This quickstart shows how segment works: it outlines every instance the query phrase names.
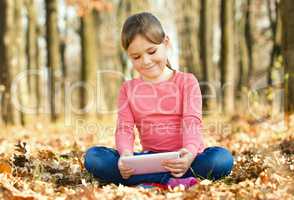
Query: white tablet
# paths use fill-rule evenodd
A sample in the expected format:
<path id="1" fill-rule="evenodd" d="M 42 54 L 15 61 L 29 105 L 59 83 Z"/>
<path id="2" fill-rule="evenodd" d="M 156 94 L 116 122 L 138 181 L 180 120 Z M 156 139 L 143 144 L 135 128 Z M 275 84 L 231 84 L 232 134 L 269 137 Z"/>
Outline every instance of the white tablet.
<path id="1" fill-rule="evenodd" d="M 169 171 L 165 169 L 161 164 L 162 161 L 172 159 L 176 159 L 180 157 L 180 156 L 179 152 L 167 152 L 165 153 L 161 153 L 149 154 L 141 155 L 127 156 L 121 157 L 121 162 L 128 167 L 132 168 L 135 170 L 134 174 L 145 174 L 152 173 L 165 172 Z"/>

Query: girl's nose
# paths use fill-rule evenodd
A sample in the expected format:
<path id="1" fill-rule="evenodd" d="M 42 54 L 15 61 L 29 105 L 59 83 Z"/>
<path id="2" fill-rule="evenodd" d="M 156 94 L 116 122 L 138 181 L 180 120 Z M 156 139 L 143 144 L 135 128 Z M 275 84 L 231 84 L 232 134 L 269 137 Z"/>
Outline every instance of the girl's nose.
<path id="1" fill-rule="evenodd" d="M 144 55 L 143 58 L 143 65 L 145 66 L 151 63 L 151 60 L 149 56 L 148 55 Z"/>

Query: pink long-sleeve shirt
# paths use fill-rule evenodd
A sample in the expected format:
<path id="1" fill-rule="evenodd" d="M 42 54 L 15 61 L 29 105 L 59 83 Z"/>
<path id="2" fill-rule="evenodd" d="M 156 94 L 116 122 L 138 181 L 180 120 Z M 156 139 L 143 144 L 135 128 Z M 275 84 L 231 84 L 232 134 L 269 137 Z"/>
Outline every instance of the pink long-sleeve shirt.
<path id="1" fill-rule="evenodd" d="M 126 150 L 133 152 L 134 140 L 135 139 L 134 128 L 136 126 L 138 130 L 141 144 L 144 151 L 164 152 L 173 151 L 177 151 L 182 148 L 188 149 L 194 156 L 203 151 L 204 146 L 200 131 L 202 127 L 202 100 L 200 88 L 197 80 L 193 74 L 175 71 L 173 76 L 168 80 L 157 83 L 146 82 L 141 78 L 132 79 L 123 83 L 120 89 L 118 100 L 118 115 L 115 136 L 116 147 L 120 154 Z"/>

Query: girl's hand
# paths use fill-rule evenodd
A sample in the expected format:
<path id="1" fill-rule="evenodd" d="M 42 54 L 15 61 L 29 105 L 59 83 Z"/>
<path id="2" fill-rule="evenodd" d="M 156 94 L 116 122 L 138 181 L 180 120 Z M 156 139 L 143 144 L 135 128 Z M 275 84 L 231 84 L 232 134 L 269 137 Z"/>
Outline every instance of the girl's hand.
<path id="1" fill-rule="evenodd" d="M 121 175 L 124 179 L 128 179 L 134 172 L 135 171 L 131 168 L 125 166 L 121 160 L 120 158 L 118 161 L 118 167 Z M 129 156 L 134 155 L 130 152 L 126 152 L 128 151 L 124 152 L 121 156 L 121 157 L 125 156 Z"/>
<path id="2" fill-rule="evenodd" d="M 179 150 L 180 156 L 181 157 L 177 159 L 167 160 L 163 161 L 162 166 L 171 172 L 171 174 L 175 177 L 180 177 L 184 175 L 191 165 L 194 159 L 194 157 L 187 149 L 183 148 Z"/>

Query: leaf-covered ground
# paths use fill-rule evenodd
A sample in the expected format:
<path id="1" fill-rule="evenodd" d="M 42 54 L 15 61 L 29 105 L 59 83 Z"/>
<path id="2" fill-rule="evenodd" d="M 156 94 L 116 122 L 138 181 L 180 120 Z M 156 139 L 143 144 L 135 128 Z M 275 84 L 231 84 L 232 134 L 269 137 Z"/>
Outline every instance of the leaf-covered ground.
<path id="1" fill-rule="evenodd" d="M 36 122 L 32 125 L 25 128 L 17 127 L 1 128 L 0 145 L 0 198 L 17 200 L 36 199 L 147 199 L 251 199 L 294 199 L 294 116 L 290 117 L 287 124 L 280 120 L 268 117 L 258 120 L 242 116 L 236 115 L 227 120 L 220 117 L 212 117 L 206 118 L 203 133 L 207 146 L 218 145 L 225 146 L 233 153 L 235 160 L 234 168 L 230 176 L 215 182 L 203 180 L 199 184 L 188 189 L 178 187 L 164 191 L 158 188 L 146 189 L 135 187 L 118 186 L 111 184 L 106 185 L 97 181 L 86 172 L 83 166 L 83 155 L 86 149 L 94 145 L 114 146 L 113 134 L 115 126 L 113 120 L 87 121 L 79 120 L 66 127 L 64 123 L 54 124 L 47 124 L 43 122 Z M 136 150 L 140 149 L 139 142 L 136 140 Z"/>

